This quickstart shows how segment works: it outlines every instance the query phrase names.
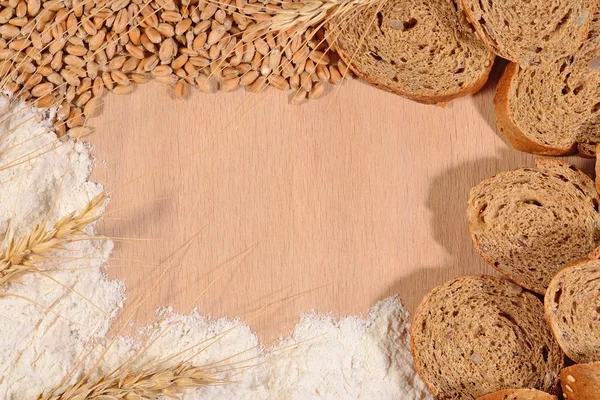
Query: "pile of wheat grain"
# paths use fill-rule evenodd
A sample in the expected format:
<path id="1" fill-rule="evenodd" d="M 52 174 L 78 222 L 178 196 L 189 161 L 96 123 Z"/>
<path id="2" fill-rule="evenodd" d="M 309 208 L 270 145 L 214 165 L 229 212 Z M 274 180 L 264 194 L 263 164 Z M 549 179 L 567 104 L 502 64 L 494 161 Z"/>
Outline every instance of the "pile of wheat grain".
<path id="1" fill-rule="evenodd" d="M 41 107 L 60 105 L 57 133 L 79 135 L 78 128 L 97 112 L 102 95 L 107 91 L 120 95 L 130 93 L 137 84 L 153 79 L 171 87 L 176 97 L 187 97 L 192 86 L 204 92 L 230 91 L 242 86 L 255 93 L 269 86 L 284 90 L 294 90 L 292 102 L 300 102 L 307 98 L 319 98 L 328 84 L 339 84 L 348 70 L 327 43 L 322 22 L 328 9 L 318 0 L 305 3 L 292 0 L 68 0 L 0 0 L 0 86 Z M 284 17 L 276 22 L 277 30 L 270 21 L 277 15 Z"/>

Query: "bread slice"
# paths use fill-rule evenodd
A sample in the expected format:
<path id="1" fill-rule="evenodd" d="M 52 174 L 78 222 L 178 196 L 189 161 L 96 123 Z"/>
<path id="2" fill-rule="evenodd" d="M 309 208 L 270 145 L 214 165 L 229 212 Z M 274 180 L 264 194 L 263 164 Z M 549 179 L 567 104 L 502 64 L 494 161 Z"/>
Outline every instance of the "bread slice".
<path id="1" fill-rule="evenodd" d="M 480 89 L 487 80 L 495 57 L 477 37 L 455 0 L 390 0 L 361 10 L 350 22 L 346 21 L 347 16 L 334 17 L 328 25 L 328 36 L 342 59 L 354 73 L 368 83 L 419 102 L 431 104 L 447 102 L 458 97 L 474 93 Z"/>
<path id="2" fill-rule="evenodd" d="M 536 65 L 549 62 L 553 62 L 558 58 L 570 55 L 576 52 L 582 43 L 586 39 L 589 25 L 597 5 L 597 0 L 565 0 L 561 1 L 535 0 L 531 1 L 511 0 L 500 1 L 486 0 L 460 0 L 470 21 L 485 44 L 496 54 L 523 66 Z"/>
<path id="3" fill-rule="evenodd" d="M 561 384 L 565 400 L 596 400 L 600 399 L 600 362 L 596 362 L 585 364 L 578 364 L 563 369 L 560 373 Z"/>
<path id="4" fill-rule="evenodd" d="M 495 112 L 498 129 L 508 140 L 515 149 L 536 154 L 555 155 L 569 154 L 577 150 L 584 156 L 595 157 L 595 145 L 600 142 L 600 68 L 600 15 L 596 13 L 591 24 L 587 39 L 573 56 L 561 58 L 553 62 L 534 67 L 525 67 L 512 63 L 507 66 L 500 81 L 495 99 Z"/>
<path id="5" fill-rule="evenodd" d="M 472 399 L 501 390 L 513 388 L 528 388 L 551 391 L 557 386 L 559 372 L 563 365 L 564 355 L 552 336 L 543 316 L 543 304 L 536 296 L 504 278 L 488 276 L 468 276 L 455 279 L 432 290 L 422 301 L 415 313 L 411 331 L 411 348 L 416 369 L 434 397 L 438 399 Z"/>
<path id="6" fill-rule="evenodd" d="M 600 360 L 600 259 L 585 259 L 573 263 L 559 271 L 550 283 L 545 298 L 545 311 L 547 320 L 554 335 L 559 344 L 568 357 L 578 363 L 587 363 Z"/>
<path id="7" fill-rule="evenodd" d="M 574 260 L 584 257 L 600 244 L 600 214 L 598 210 L 600 199 L 592 179 L 574 167 L 558 160 L 548 159 L 537 159 L 535 168 L 525 168 L 500 173 L 482 182 L 471 189 L 467 212 L 471 235 L 476 249 L 486 262 L 525 288 L 543 294 L 552 278 L 562 266 Z"/>
<path id="8" fill-rule="evenodd" d="M 540 391 L 533 389 L 510 389 L 500 391 L 480 397 L 476 400 L 558 400 L 556 396 Z"/>

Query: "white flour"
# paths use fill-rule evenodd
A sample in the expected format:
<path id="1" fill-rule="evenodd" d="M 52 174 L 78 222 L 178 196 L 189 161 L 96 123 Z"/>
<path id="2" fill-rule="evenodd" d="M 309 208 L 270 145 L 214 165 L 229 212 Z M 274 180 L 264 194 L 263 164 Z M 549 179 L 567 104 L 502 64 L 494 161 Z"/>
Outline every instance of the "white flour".
<path id="1" fill-rule="evenodd" d="M 139 362 L 146 365 L 155 363 L 169 354 L 178 353 L 200 343 L 204 345 L 192 349 L 173 361 L 187 359 L 201 348 L 207 348 L 191 359 L 196 366 L 212 363 L 228 358 L 228 362 L 240 362 L 239 366 L 260 364 L 234 377 L 237 383 L 224 386 L 212 386 L 190 392 L 183 398 L 190 400 L 221 399 L 287 399 L 301 400 L 318 399 L 335 399 L 420 400 L 431 399 L 414 370 L 409 350 L 408 315 L 397 298 L 389 298 L 373 306 L 366 320 L 356 317 L 346 317 L 336 322 L 333 318 L 315 314 L 307 314 L 302 317 L 291 336 L 267 352 L 261 350 L 259 340 L 248 327 L 236 321 L 224 319 L 209 320 L 197 314 L 187 316 L 171 315 L 161 323 L 151 329 L 151 337 L 160 336 L 143 354 Z M 110 372 L 130 356 L 131 342 L 123 339 L 116 342 L 104 359 L 103 373 Z M 206 340 L 233 327 L 237 327 L 214 345 L 208 346 Z"/>
<path id="2" fill-rule="evenodd" d="M 21 297 L 12 296 L 0 298 L 0 399 L 34 399 L 42 387 L 56 385 L 72 366 L 86 343 L 95 334 L 103 337 L 110 325 L 109 319 L 120 307 L 124 297 L 124 288 L 121 282 L 107 280 L 100 268 L 112 251 L 112 243 L 101 241 L 80 241 L 56 255 L 66 259 L 62 271 L 47 273 L 64 287 L 42 275 L 24 276 L 21 285 L 9 285 L 7 292 Z M 36 225 L 44 221 L 51 209 L 50 223 L 73 211 L 82 209 L 88 201 L 102 190 L 101 186 L 88 181 L 91 160 L 88 148 L 81 143 L 70 141 L 60 142 L 50 130 L 49 115 L 42 116 L 20 103 L 7 108 L 6 99 L 0 97 L 0 194 L 0 244 L 3 240 L 10 221 L 10 236 L 19 237 L 30 232 Z M 67 287 L 84 294 L 98 307 L 106 312 L 107 316 Z M 85 256 L 85 260 L 71 260 Z M 37 158 L 27 161 L 40 154 Z"/>
<path id="3" fill-rule="evenodd" d="M 431 399 L 414 370 L 408 346 L 408 316 L 398 299 L 383 300 L 372 309 L 367 318 L 349 317 L 336 321 L 332 318 L 313 314 L 304 315 L 291 336 L 269 351 L 264 350 L 250 328 L 235 320 L 206 318 L 196 313 L 181 317 L 165 309 L 160 315 L 160 322 L 143 330 L 152 345 L 140 353 L 135 363 L 147 365 L 189 349 L 171 361 L 189 359 L 199 365 L 228 359 L 227 363 L 242 362 L 236 366 L 254 366 L 228 374 L 235 384 L 209 387 L 186 393 L 184 399 L 407 399 Z M 22 285 L 8 285 L 6 292 L 29 299 L 11 296 L 0 299 L 0 398 L 10 400 L 35 399 L 41 391 L 55 387 L 72 369 L 78 367 L 69 382 L 74 382 L 96 363 L 101 348 L 78 364 L 78 360 L 92 341 L 103 338 L 110 327 L 111 319 L 121 307 L 125 296 L 123 283 L 108 280 L 101 268 L 112 250 L 111 241 L 81 241 L 57 255 L 64 262 L 47 267 L 60 270 L 47 273 L 57 282 L 38 274 L 26 276 Z M 0 243 L 10 222 L 10 236 L 27 234 L 50 213 L 49 224 L 72 211 L 82 209 L 88 201 L 102 190 L 101 186 L 88 181 L 91 162 L 88 148 L 81 143 L 58 140 L 48 129 L 51 115 L 36 116 L 34 111 L 18 104 L 0 113 L 0 201 Z M 140 348 L 140 343 L 127 338 L 117 338 L 112 344 L 95 371 L 95 375 L 111 372 Z M 206 340 L 231 329 L 212 345 L 206 347 Z M 0 110 L 6 105 L 0 98 Z"/>

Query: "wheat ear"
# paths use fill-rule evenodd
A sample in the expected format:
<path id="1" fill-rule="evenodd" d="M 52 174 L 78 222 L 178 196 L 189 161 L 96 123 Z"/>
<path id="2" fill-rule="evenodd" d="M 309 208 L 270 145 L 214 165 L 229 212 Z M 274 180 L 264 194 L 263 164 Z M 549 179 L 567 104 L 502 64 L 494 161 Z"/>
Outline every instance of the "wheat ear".
<path id="1" fill-rule="evenodd" d="M 328 16 L 333 14 L 338 15 L 343 15 L 353 8 L 372 5 L 378 2 L 374 0 L 304 0 L 298 2 L 286 3 L 284 10 L 278 10 L 276 14 L 263 22 L 265 28 L 275 31 L 286 31 L 289 29 L 298 28 L 302 30 L 320 23 Z"/>
<path id="2" fill-rule="evenodd" d="M 37 225 L 31 234 L 10 241 L 6 248 L 0 252 L 0 287 L 7 283 L 17 283 L 23 275 L 37 271 L 36 265 L 48 259 L 48 255 L 51 251 L 63 249 L 68 243 L 85 235 L 84 228 L 100 218 L 99 211 L 103 206 L 107 197 L 103 192 L 92 199 L 80 213 L 74 212 L 60 219 L 51 229 L 47 229 L 45 224 Z"/>
<path id="3" fill-rule="evenodd" d="M 178 364 L 172 367 L 160 369 L 150 373 L 146 372 L 139 373 L 129 372 L 122 373 L 120 376 L 104 377 L 94 381 L 86 379 L 80 381 L 63 391 L 53 391 L 48 394 L 39 395 L 38 400 L 131 400 L 135 399 L 154 400 L 167 396 L 176 399 L 184 390 L 225 383 L 222 379 L 217 378 L 214 373 L 202 367 L 196 367 L 189 364 Z"/>

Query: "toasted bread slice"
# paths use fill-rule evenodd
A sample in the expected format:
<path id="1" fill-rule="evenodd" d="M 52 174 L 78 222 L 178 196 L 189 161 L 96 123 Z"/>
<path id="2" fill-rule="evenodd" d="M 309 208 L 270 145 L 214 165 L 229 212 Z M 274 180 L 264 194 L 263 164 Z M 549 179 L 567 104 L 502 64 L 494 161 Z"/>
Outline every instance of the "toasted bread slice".
<path id="1" fill-rule="evenodd" d="M 585 257 L 600 244 L 600 214 L 598 210 L 600 199 L 592 179 L 574 167 L 558 160 L 548 159 L 538 159 L 535 168 L 525 168 L 500 173 L 480 183 L 471 190 L 467 211 L 471 235 L 476 249 L 486 262 L 527 289 L 543 294 L 551 280 L 560 268 L 571 261 Z"/>
<path id="2" fill-rule="evenodd" d="M 464 14 L 454 0 L 392 0 L 363 9 L 349 22 L 342 16 L 334 18 L 328 25 L 329 31 L 328 36 L 342 59 L 360 78 L 373 85 L 419 102 L 431 104 L 446 102 L 478 91 L 487 80 L 495 57 L 477 37 L 471 26 L 467 23 Z"/>
<path id="3" fill-rule="evenodd" d="M 578 364 L 565 368 L 560 372 L 561 384 L 565 400 L 596 400 L 600 399 L 600 362 L 595 362 L 586 364 Z"/>
<path id="4" fill-rule="evenodd" d="M 533 67 L 525 67 L 512 63 L 507 66 L 500 81 L 495 99 L 495 110 L 498 129 L 508 140 L 515 149 L 536 154 L 553 155 L 564 155 L 578 151 L 582 156 L 595 157 L 595 146 L 600 142 L 600 59 L 600 27 L 599 14 L 595 13 L 586 41 L 573 56 L 564 57 L 552 62 Z"/>
<path id="5" fill-rule="evenodd" d="M 532 389 L 511 389 L 507 390 L 503 390 L 480 397 L 476 400 L 558 400 L 556 396 L 538 390 Z"/>
<path id="6" fill-rule="evenodd" d="M 544 0 L 535 0 L 525 2 L 518 0 L 495 1 L 491 0 L 461 0 L 465 12 L 482 40 L 495 54 L 524 66 L 553 62 L 558 58 L 570 55 L 576 52 L 587 36 L 589 25 L 597 6 L 597 0 L 568 0 L 556 2 Z"/>
<path id="7" fill-rule="evenodd" d="M 501 390 L 513 388 L 528 388 L 551 391 L 557 386 L 559 370 L 563 367 L 564 355 L 550 332 L 543 315 L 543 304 L 536 296 L 504 278 L 488 276 L 469 276 L 455 279 L 432 290 L 423 300 L 415 313 L 411 331 L 411 348 L 416 369 L 434 397 L 438 399 L 473 399 Z"/>

